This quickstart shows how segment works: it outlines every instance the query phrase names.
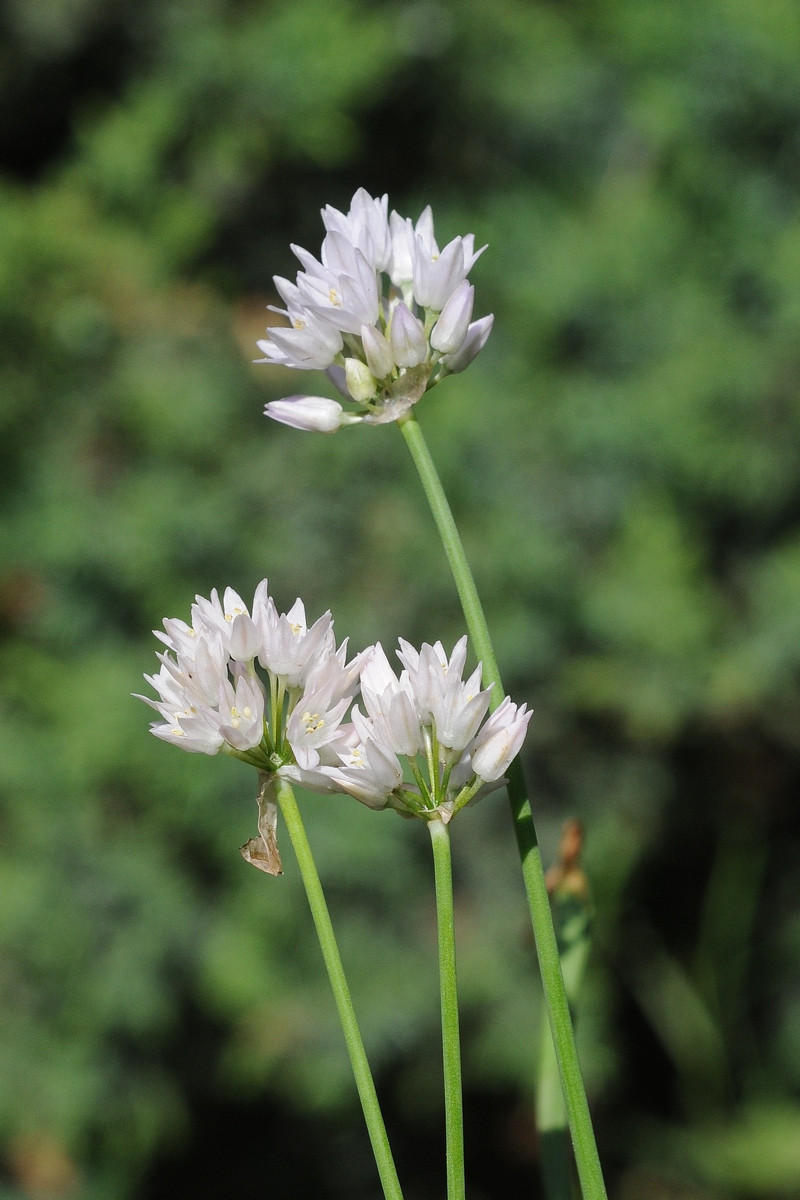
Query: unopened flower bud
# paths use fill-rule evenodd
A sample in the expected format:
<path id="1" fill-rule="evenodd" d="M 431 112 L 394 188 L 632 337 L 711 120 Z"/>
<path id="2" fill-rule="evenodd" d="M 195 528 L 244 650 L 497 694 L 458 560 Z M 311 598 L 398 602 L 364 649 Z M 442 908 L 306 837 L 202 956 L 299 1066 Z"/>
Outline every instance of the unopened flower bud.
<path id="1" fill-rule="evenodd" d="M 487 341 L 493 325 L 494 315 L 490 314 L 470 324 L 464 342 L 459 349 L 442 360 L 444 364 L 451 373 L 458 373 L 464 370 L 478 355 Z"/>
<path id="2" fill-rule="evenodd" d="M 347 389 L 345 369 L 337 364 L 333 364 L 325 370 L 326 376 L 336 389 L 345 399 L 349 400 L 352 398 Z"/>
<path id="3" fill-rule="evenodd" d="M 346 416 L 339 402 L 323 397 L 297 395 L 268 403 L 265 407 L 265 415 L 292 427 L 307 431 L 332 432 L 338 429 L 340 425 L 346 423 Z"/>
<path id="4" fill-rule="evenodd" d="M 259 635 L 256 625 L 248 614 L 242 613 L 235 616 L 231 624 L 230 641 L 230 653 L 232 658 L 240 662 L 248 662 L 254 659 L 259 649 Z"/>
<path id="5" fill-rule="evenodd" d="M 415 317 L 404 303 L 400 301 L 395 308 L 392 316 L 390 332 L 390 342 L 394 359 L 398 366 L 408 368 L 416 366 L 424 361 L 427 350 L 427 341 L 422 323 Z"/>
<path id="6" fill-rule="evenodd" d="M 473 310 L 474 287 L 464 280 L 448 299 L 431 334 L 431 345 L 443 354 L 452 354 L 459 350 L 463 344 L 467 334 Z"/>
<path id="7" fill-rule="evenodd" d="M 521 749 L 532 713 L 525 704 L 517 706 L 506 698 L 485 724 L 477 736 L 472 754 L 472 769 L 481 780 L 491 782 L 500 778 Z"/>
<path id="8" fill-rule="evenodd" d="M 380 331 L 373 326 L 361 325 L 361 337 L 368 365 L 374 376 L 378 379 L 384 379 L 393 371 L 395 364 L 390 343 Z"/>
<path id="9" fill-rule="evenodd" d="M 368 365 L 356 358 L 347 358 L 345 362 L 346 384 L 350 394 L 356 402 L 362 403 L 369 400 L 375 395 L 377 388 L 377 382 Z"/>

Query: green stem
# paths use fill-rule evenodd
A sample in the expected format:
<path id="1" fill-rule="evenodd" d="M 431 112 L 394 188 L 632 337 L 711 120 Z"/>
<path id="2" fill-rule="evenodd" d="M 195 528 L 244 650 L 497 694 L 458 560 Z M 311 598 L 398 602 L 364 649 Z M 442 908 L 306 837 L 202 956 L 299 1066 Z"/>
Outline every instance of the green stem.
<path id="1" fill-rule="evenodd" d="M 280 743 L 279 739 L 278 720 L 277 687 L 277 679 L 270 671 L 269 675 L 270 693 L 271 737 L 274 748 L 278 750 Z"/>
<path id="2" fill-rule="evenodd" d="M 435 819 L 427 822 L 432 842 L 435 877 L 441 1006 L 446 1131 L 447 1200 L 464 1200 L 465 1192 L 462 1096 L 460 1044 L 455 953 L 454 916 L 451 858 L 449 833 L 446 825 L 441 820 Z"/>
<path id="3" fill-rule="evenodd" d="M 606 1192 L 577 1052 L 535 828 L 521 762 L 517 757 L 509 768 L 507 788 L 536 944 L 545 998 L 580 1181 L 584 1200 L 606 1200 Z M 484 682 L 493 684 L 491 708 L 495 709 L 503 699 L 504 693 L 491 638 L 479 596 L 449 504 L 420 427 L 411 412 L 399 424 L 416 466 L 447 555 L 475 652 L 483 664 Z"/>
<path id="4" fill-rule="evenodd" d="M 547 1017 L 543 1016 L 540 1044 L 539 1068 L 536 1095 L 536 1115 L 543 1180 L 548 1200 L 573 1200 L 573 1190 L 567 1117 L 553 1042 Z M 562 972 L 568 997 L 573 1010 L 578 1000 L 591 942 L 591 903 L 588 896 L 575 894 L 557 888 L 552 898 L 552 908 L 557 934 Z"/>
<path id="5" fill-rule="evenodd" d="M 276 777 L 276 794 L 298 862 L 333 992 L 382 1187 L 386 1200 L 402 1200 L 402 1195 L 372 1076 L 357 1021 L 322 887 L 293 790 L 285 780 Z"/>
<path id="6" fill-rule="evenodd" d="M 423 777 L 415 758 L 412 757 L 408 760 L 410 764 L 412 772 L 420 790 L 423 802 L 431 802 L 431 796 L 430 791 Z"/>

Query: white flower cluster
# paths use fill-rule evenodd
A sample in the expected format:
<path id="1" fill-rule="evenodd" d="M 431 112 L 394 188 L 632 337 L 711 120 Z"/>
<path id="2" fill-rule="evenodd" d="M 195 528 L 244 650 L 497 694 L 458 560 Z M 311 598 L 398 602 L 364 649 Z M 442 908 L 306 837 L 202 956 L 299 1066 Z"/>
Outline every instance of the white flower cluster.
<path id="1" fill-rule="evenodd" d="M 436 812 L 446 822 L 466 804 L 502 784 L 505 771 L 521 748 L 531 715 L 524 704 L 517 707 L 507 698 L 486 721 L 491 689 L 481 690 L 481 663 L 465 682 L 463 677 L 468 641 L 463 636 L 448 659 L 441 643 L 423 645 L 419 651 L 401 638 L 398 657 L 404 668 L 398 678 L 379 643 L 372 647 L 361 671 L 361 695 L 365 711 L 353 706 L 349 750 L 339 751 L 340 765 L 326 772 L 338 788 L 375 809 L 390 805 L 407 816 Z M 404 783 L 403 757 L 408 761 L 415 784 Z"/>
<path id="2" fill-rule="evenodd" d="M 178 619 L 164 620 L 165 633 L 155 632 L 168 649 L 158 654 L 161 665 L 158 675 L 145 676 L 161 699 L 142 698 L 160 714 L 151 732 L 189 751 L 216 755 L 221 749 L 249 763 L 268 776 L 281 775 L 314 791 L 347 793 L 373 808 L 393 807 L 408 816 L 436 813 L 447 821 L 466 803 L 501 783 L 506 769 L 521 748 L 532 713 L 506 699 L 485 722 L 491 690 L 480 690 L 481 666 L 463 681 L 468 639 L 461 638 L 448 659 L 440 642 L 417 649 L 401 639 L 398 656 L 404 669 L 397 677 L 379 643 L 348 661 L 346 640 L 337 650 L 330 612 L 308 627 L 303 603 L 298 599 L 288 613 L 279 615 L 265 580 L 257 587 L 251 612 L 236 592 L 226 588 L 222 602 L 215 590 L 210 600 L 197 596 L 189 625 Z M 355 703 L 349 723 L 344 720 L 360 690 L 364 712 Z M 406 759 L 413 782 L 406 780 L 402 759 Z M 263 682 L 257 664 L 267 673 Z"/>
<path id="3" fill-rule="evenodd" d="M 276 276 L 274 283 L 287 308 L 271 308 L 290 322 L 289 328 L 270 327 L 267 339 L 257 343 L 266 357 L 260 361 L 300 369 L 323 369 L 344 397 L 360 405 L 360 410 L 346 412 L 338 402 L 325 397 L 298 395 L 266 404 L 266 415 L 299 429 L 327 432 L 361 421 L 378 425 L 401 418 L 429 388 L 449 374 L 463 371 L 483 348 L 493 325 L 492 314 L 472 322 L 474 289 L 466 277 L 483 250 L 474 251 L 474 235 L 457 236 L 440 251 L 434 236 L 432 212 L 428 205 L 416 223 L 393 212 L 388 216 L 388 196 L 376 200 L 359 188 L 346 215 L 328 205 L 321 213 L 326 232 L 319 261 L 301 247 L 291 246 L 302 267 L 294 283 Z"/>
<path id="4" fill-rule="evenodd" d="M 347 642 L 336 648 L 331 615 L 327 612 L 308 628 L 303 603 L 299 598 L 287 614 L 279 614 L 264 579 L 257 587 L 251 613 L 235 590 L 226 588 L 222 603 L 215 589 L 210 600 L 198 596 L 191 610 L 191 626 L 179 619 L 164 619 L 165 633 L 154 632 L 169 649 L 157 655 L 162 665 L 158 675 L 144 676 L 160 696 L 159 702 L 140 696 L 164 718 L 150 727 L 153 734 L 188 751 L 215 754 L 222 749 L 236 754 L 263 770 L 277 770 L 290 758 L 315 766 L 314 749 L 333 739 L 358 687 L 360 669 L 366 659 L 366 653 L 346 663 Z M 284 727 L 283 712 L 287 699 L 292 712 L 292 734 Z M 256 671 L 256 661 L 267 671 L 269 693 Z"/>

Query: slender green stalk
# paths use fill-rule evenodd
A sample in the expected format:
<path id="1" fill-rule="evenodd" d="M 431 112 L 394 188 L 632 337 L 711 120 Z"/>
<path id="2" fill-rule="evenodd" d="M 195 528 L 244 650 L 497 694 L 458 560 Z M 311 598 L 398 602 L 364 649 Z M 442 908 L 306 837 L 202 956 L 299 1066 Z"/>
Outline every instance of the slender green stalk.
<path id="1" fill-rule="evenodd" d="M 432 842 L 434 861 L 440 984 L 446 1130 L 447 1200 L 465 1200 L 464 1150 L 460 1042 L 455 951 L 453 889 L 449 832 L 447 826 L 439 819 L 427 822 Z"/>
<path id="2" fill-rule="evenodd" d="M 536 1093 L 536 1116 L 543 1178 L 547 1200 L 572 1200 L 573 1191 L 567 1115 L 561 1088 L 557 1062 L 548 1020 L 544 1014 L 540 1038 L 539 1068 Z M 578 999 L 591 943 L 591 903 L 587 890 L 556 885 L 551 898 L 564 981 L 570 1004 L 574 1007 Z M 573 881 L 578 874 L 573 870 Z"/>
<path id="3" fill-rule="evenodd" d="M 509 767 L 507 788 L 536 944 L 545 998 L 580 1181 L 584 1200 L 606 1200 L 606 1192 L 578 1057 L 537 838 L 521 762 L 518 757 Z M 412 412 L 399 424 L 416 466 L 447 555 L 474 648 L 483 665 L 484 683 L 493 683 L 492 710 L 502 701 L 504 693 L 491 638 L 476 587 L 448 501 L 418 422 Z"/>
<path id="4" fill-rule="evenodd" d="M 333 992 L 382 1187 L 386 1200 L 402 1200 L 402 1193 L 387 1136 L 372 1076 L 357 1021 L 322 887 L 293 790 L 286 781 L 278 777 L 276 781 L 276 794 L 298 862 Z"/>

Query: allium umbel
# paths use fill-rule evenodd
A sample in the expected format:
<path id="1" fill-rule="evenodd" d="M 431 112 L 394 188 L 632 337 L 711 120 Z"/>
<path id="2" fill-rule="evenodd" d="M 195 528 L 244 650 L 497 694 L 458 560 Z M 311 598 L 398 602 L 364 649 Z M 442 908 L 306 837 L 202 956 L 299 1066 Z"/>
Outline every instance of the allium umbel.
<path id="1" fill-rule="evenodd" d="M 250 609 L 233 589 L 196 598 L 189 625 L 178 619 L 165 619 L 159 674 L 145 677 L 158 694 L 159 700 L 140 697 L 160 714 L 150 728 L 157 737 L 195 753 L 230 753 L 260 771 L 259 836 L 241 849 L 246 858 L 268 872 L 279 866 L 270 783 L 278 775 L 318 793 L 346 793 L 373 808 L 393 807 L 405 816 L 449 820 L 463 806 L 503 783 L 503 773 L 522 746 L 531 713 L 507 700 L 485 721 L 491 689 L 480 689 L 481 665 L 464 681 L 468 639 L 462 637 L 448 658 L 440 642 L 417 649 L 401 639 L 398 655 L 403 669 L 398 677 L 379 643 L 348 661 L 346 640 L 337 650 L 330 612 L 308 625 L 302 600 L 280 615 L 264 581 L 258 586 Z"/>
<path id="2" fill-rule="evenodd" d="M 432 212 L 428 206 L 415 224 L 393 212 L 388 215 L 388 196 L 376 200 L 359 188 L 346 215 L 328 205 L 321 213 L 326 231 L 319 261 L 301 247 L 291 247 L 302 265 L 294 283 L 275 276 L 275 286 L 286 307 L 271 309 L 289 321 L 288 327 L 271 326 L 258 345 L 266 357 L 257 361 L 301 369 L 323 369 L 343 396 L 360 407 L 347 412 L 338 402 L 321 397 L 296 395 L 266 404 L 265 415 L 295 428 L 325 432 L 359 422 L 381 424 L 401 419 L 425 392 L 448 375 L 465 370 L 484 346 L 492 327 L 493 315 L 471 321 L 474 291 L 466 278 L 485 247 L 475 252 L 473 234 L 456 237 L 440 251 L 434 236 Z"/>

